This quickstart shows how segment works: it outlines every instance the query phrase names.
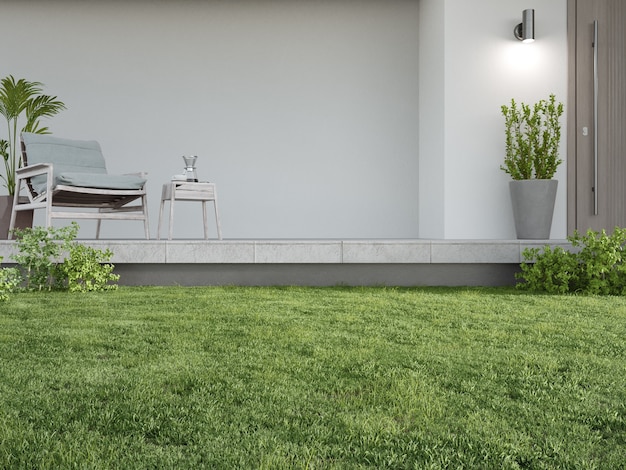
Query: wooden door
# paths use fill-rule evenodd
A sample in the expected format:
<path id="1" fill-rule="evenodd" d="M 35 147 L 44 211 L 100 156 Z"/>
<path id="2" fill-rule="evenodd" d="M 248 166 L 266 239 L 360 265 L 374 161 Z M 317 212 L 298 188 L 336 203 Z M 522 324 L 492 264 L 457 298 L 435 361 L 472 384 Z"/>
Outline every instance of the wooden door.
<path id="1" fill-rule="evenodd" d="M 570 60 L 575 62 L 570 67 L 570 75 L 574 74 L 574 91 L 570 94 L 569 135 L 569 186 L 571 192 L 569 198 L 569 229 L 584 232 L 589 228 L 611 232 L 615 226 L 626 227 L 626 0 L 570 0 L 569 6 L 570 50 Z"/>

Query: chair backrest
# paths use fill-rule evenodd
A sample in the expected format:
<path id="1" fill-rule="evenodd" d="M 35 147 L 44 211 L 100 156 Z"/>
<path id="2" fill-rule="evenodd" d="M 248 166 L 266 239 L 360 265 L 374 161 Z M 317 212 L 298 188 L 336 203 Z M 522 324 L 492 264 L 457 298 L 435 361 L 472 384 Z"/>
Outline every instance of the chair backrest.
<path id="1" fill-rule="evenodd" d="M 105 161 L 99 143 L 95 141 L 72 140 L 39 134 L 27 133 L 22 133 L 22 141 L 23 165 L 30 165 L 40 163 L 53 163 L 54 178 L 60 174 L 67 172 L 80 173 L 103 174 L 107 173 Z M 45 176 L 32 177 L 31 186 L 37 193 L 41 193 L 45 190 L 46 184 Z"/>

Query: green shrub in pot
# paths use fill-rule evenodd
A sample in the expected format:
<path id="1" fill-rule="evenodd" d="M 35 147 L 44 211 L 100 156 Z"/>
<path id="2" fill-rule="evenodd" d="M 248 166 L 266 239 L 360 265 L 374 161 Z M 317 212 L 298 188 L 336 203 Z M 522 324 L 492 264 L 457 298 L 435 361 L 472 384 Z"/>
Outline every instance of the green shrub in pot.
<path id="1" fill-rule="evenodd" d="M 552 179 L 562 161 L 559 157 L 559 147 L 561 136 L 561 126 L 559 120 L 563 113 L 564 107 L 562 103 L 556 101 L 555 95 L 551 94 L 548 100 L 541 100 L 533 105 L 522 103 L 518 104 L 513 98 L 509 106 L 504 105 L 500 108 L 505 119 L 506 151 L 504 163 L 501 167 L 514 180 L 543 179 Z"/>

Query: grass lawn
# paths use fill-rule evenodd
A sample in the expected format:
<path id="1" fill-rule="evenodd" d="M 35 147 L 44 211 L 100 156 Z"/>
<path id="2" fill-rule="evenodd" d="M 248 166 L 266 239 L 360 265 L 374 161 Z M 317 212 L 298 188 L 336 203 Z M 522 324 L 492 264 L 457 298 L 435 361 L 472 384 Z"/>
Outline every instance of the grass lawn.
<path id="1" fill-rule="evenodd" d="M 0 468 L 338 468 L 460 468 L 605 469 L 626 468 L 626 297 L 535 296 L 508 289 L 279 288 L 212 287 L 208 288 L 148 287 L 93 294 L 19 293 L 0 305 Z"/>

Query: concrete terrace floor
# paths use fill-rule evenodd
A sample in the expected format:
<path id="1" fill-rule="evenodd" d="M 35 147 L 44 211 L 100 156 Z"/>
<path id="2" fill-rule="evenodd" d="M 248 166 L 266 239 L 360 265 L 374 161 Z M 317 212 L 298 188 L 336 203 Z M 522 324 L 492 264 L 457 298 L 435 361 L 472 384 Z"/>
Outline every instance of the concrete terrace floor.
<path id="1" fill-rule="evenodd" d="M 111 250 L 114 254 L 111 261 L 120 277 L 120 285 L 308 285 L 317 286 L 350 285 L 430 286 L 492 286 L 513 285 L 523 257 L 522 253 L 525 248 L 542 247 L 546 245 L 571 247 L 566 240 L 431 240 L 415 239 L 337 240 L 333 239 L 259 240 L 232 239 L 222 240 L 178 240 L 77 240 L 95 248 Z M 14 241 L 0 241 L 0 255 L 9 265 L 14 251 Z"/>

